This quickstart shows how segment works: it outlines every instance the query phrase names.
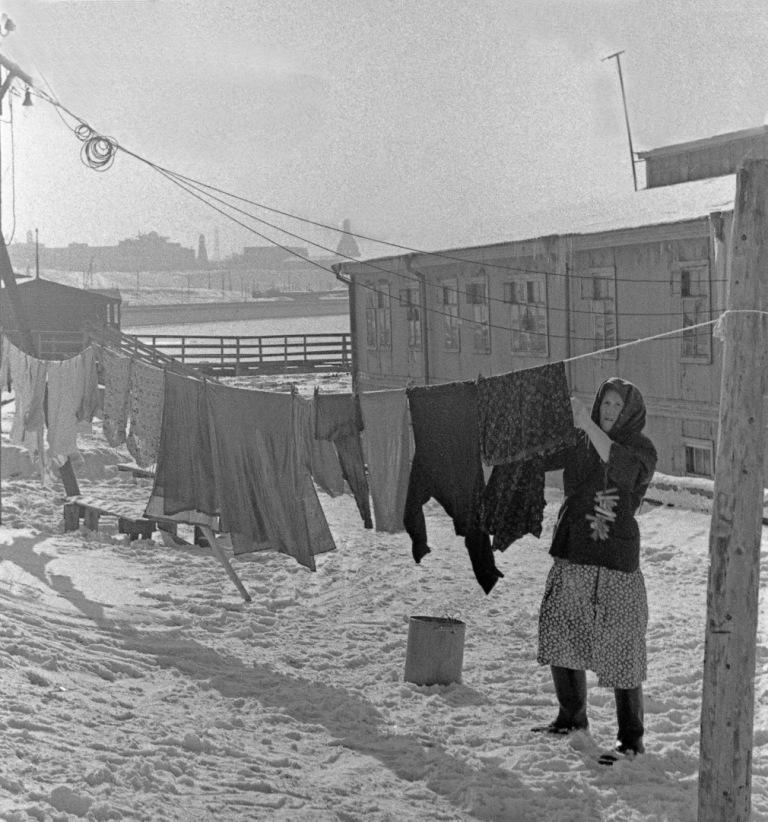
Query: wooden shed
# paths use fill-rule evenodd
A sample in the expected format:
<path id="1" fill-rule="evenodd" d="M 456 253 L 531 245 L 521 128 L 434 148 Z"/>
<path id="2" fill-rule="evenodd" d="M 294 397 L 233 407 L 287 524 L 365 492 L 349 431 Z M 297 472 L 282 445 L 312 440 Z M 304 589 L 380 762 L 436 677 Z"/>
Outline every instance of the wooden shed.
<path id="1" fill-rule="evenodd" d="M 62 359 L 75 355 L 89 344 L 89 331 L 110 327 L 120 329 L 120 295 L 118 291 L 108 293 L 85 290 L 38 278 L 17 284 L 16 288 L 22 308 L 30 325 L 36 350 L 34 354 L 43 359 Z M 19 330 L 19 323 L 4 287 L 0 293 L 0 329 L 20 348 L 25 349 Z"/>
<path id="2" fill-rule="evenodd" d="M 505 241 L 335 265 L 337 276 L 349 283 L 354 384 L 362 390 L 473 379 L 565 359 L 571 389 L 589 405 L 601 380 L 614 374 L 637 383 L 647 400 L 649 432 L 659 450 L 658 470 L 669 474 L 713 477 L 720 387 L 721 346 L 710 324 L 726 306 L 726 262 L 735 193 L 735 171 L 745 150 L 766 138 L 764 128 L 715 138 L 710 146 L 699 140 L 694 148 L 705 152 L 713 168 L 726 169 L 725 175 L 660 185 L 648 153 L 649 174 L 657 185 L 589 208 L 561 209 L 511 226 Z M 658 152 L 670 175 L 670 156 L 687 157 L 690 152 Z M 632 343 L 669 332 L 655 340 Z"/>

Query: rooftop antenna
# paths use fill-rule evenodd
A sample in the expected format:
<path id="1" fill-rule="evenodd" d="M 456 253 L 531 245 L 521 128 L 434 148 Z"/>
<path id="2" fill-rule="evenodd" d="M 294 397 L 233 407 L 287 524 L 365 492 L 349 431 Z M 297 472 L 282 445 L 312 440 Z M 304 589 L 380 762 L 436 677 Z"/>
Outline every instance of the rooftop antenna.
<path id="1" fill-rule="evenodd" d="M 602 62 L 608 60 L 615 58 L 618 71 L 626 125 L 629 147 L 630 157 L 634 187 L 634 191 L 638 190 L 636 169 L 635 164 L 635 153 L 634 153 L 628 112 L 624 85 L 620 59 L 620 55 L 624 53 L 624 49 L 602 58 Z"/>

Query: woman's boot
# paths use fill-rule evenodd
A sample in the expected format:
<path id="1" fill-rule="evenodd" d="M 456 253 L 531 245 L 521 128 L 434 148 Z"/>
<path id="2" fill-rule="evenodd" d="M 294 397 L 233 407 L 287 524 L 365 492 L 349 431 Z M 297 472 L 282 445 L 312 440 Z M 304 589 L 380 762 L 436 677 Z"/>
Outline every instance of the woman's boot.
<path id="1" fill-rule="evenodd" d="M 635 688 L 627 689 L 615 689 L 616 710 L 618 723 L 617 750 L 624 754 L 637 754 L 645 752 L 643 741 L 644 729 L 644 711 L 642 686 L 640 685 Z"/>
<path id="2" fill-rule="evenodd" d="M 585 671 L 556 666 L 551 666 L 551 671 L 559 706 L 559 711 L 555 720 L 548 725 L 534 727 L 533 731 L 564 735 L 576 730 L 586 729 L 588 725 L 587 714 L 587 688 Z"/>

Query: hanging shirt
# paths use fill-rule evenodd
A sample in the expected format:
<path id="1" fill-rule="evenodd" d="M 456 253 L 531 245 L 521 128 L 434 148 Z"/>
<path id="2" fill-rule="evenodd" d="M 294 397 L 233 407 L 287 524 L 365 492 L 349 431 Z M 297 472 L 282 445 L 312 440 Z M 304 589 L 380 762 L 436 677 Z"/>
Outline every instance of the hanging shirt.
<path id="1" fill-rule="evenodd" d="M 135 360 L 132 364 L 129 383 L 129 426 L 126 442 L 126 446 L 138 465 L 144 467 L 156 462 L 159 449 L 164 393 L 165 373 L 163 369 Z"/>
<path id="2" fill-rule="evenodd" d="M 37 450 L 45 425 L 44 402 L 46 383 L 47 363 L 28 355 L 8 341 L 8 366 L 15 397 L 15 411 L 10 434 L 10 441 L 32 450 Z"/>
<path id="3" fill-rule="evenodd" d="M 174 519 L 179 522 L 217 526 L 219 513 L 209 431 L 204 382 L 168 371 L 165 378 L 162 422 L 157 463 L 153 488 L 146 510 L 146 516 Z"/>
<path id="4" fill-rule="evenodd" d="M 321 489 L 333 497 L 339 496 L 344 493 L 344 479 L 338 457 L 332 442 L 315 438 L 316 423 L 314 401 L 294 392 L 294 409 L 297 432 L 297 440 L 300 450 L 301 458 L 310 471 L 312 477 Z"/>
<path id="5" fill-rule="evenodd" d="M 87 348 L 77 356 L 61 361 L 49 361 L 47 365 L 47 402 L 48 444 L 50 457 L 55 464 L 61 466 L 72 456 L 78 454 L 77 445 L 78 412 L 81 407 L 87 387 L 87 380 L 92 369 L 94 354 L 92 348 Z"/>
<path id="6" fill-rule="evenodd" d="M 294 399 L 291 395 L 265 391 L 247 390 L 210 382 L 206 386 L 206 399 L 210 424 L 213 465 L 219 503 L 221 530 L 242 536 L 232 542 L 243 548 L 243 537 L 252 543 L 250 550 L 269 548 L 293 556 L 300 564 L 315 570 L 314 555 L 336 548 L 307 468 L 300 458 L 293 411 Z"/>
<path id="7" fill-rule="evenodd" d="M 95 415 L 99 412 L 101 404 L 101 399 L 99 389 L 97 358 L 95 350 L 91 347 L 91 355 L 89 364 L 86 362 L 86 370 L 83 396 L 79 407 L 76 414 L 78 422 L 83 423 L 91 423 Z"/>
<path id="8" fill-rule="evenodd" d="M 370 508 L 368 480 L 366 474 L 360 435 L 363 425 L 358 403 L 353 394 L 320 394 L 316 388 L 314 398 L 316 414 L 316 423 L 315 436 L 322 440 L 331 440 L 335 446 L 342 473 L 353 494 L 365 528 L 373 528 Z"/>
<path id="9" fill-rule="evenodd" d="M 117 353 L 105 347 L 101 347 L 99 353 L 103 374 L 104 384 L 103 431 L 108 443 L 115 448 L 125 442 L 128 411 L 131 358 Z"/>
<path id="10" fill-rule="evenodd" d="M 426 526 L 422 507 L 431 497 L 435 498 L 453 520 L 456 534 L 463 536 L 477 580 L 487 594 L 503 574 L 496 568 L 488 536 L 481 531 L 478 518 L 480 498 L 484 483 L 477 424 L 477 388 L 473 382 L 455 382 L 449 384 L 407 389 L 415 447 L 405 506 L 404 525 L 412 540 L 413 557 L 417 563 L 431 550 L 427 542 Z"/>
<path id="11" fill-rule="evenodd" d="M 483 461 L 491 466 L 521 461 L 534 457 L 542 457 L 577 444 L 577 432 L 573 425 L 569 391 L 563 361 L 488 378 L 479 377 L 477 385 L 480 445 Z"/>
<path id="12" fill-rule="evenodd" d="M 393 533 L 404 530 L 403 520 L 410 468 L 413 455 L 413 439 L 410 428 L 410 418 L 405 388 L 361 393 L 359 399 L 364 428 L 362 437 L 371 495 L 376 530 Z"/>

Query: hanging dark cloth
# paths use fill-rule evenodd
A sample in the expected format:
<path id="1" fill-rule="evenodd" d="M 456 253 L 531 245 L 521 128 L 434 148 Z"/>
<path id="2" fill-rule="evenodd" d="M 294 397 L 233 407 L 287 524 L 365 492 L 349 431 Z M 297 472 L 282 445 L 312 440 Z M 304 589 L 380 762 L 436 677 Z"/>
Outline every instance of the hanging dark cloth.
<path id="1" fill-rule="evenodd" d="M 493 550 L 503 551 L 516 540 L 529 533 L 537 537 L 541 536 L 544 507 L 546 503 L 544 494 L 545 473 L 542 461 L 537 459 L 495 466 L 481 495 L 480 510 L 480 522 L 483 532 L 493 535 L 492 544 Z"/>
<path id="2" fill-rule="evenodd" d="M 563 361 L 487 378 L 480 377 L 477 382 L 480 444 L 483 460 L 488 466 L 522 461 L 535 457 L 541 457 L 575 445 L 578 440 L 577 432 L 573 425 L 569 391 Z"/>
<path id="3" fill-rule="evenodd" d="M 172 515 L 179 521 L 212 525 L 212 518 L 218 514 L 215 476 L 214 474 L 205 397 L 206 384 L 202 381 L 169 372 L 165 376 L 160 441 L 153 489 L 146 511 L 148 516 Z"/>
<path id="4" fill-rule="evenodd" d="M 363 428 L 362 417 L 357 399 L 353 394 L 320 394 L 316 387 L 314 397 L 316 415 L 315 436 L 319 439 L 332 441 L 336 449 L 342 473 L 352 492 L 365 527 L 369 529 L 373 528 L 370 506 L 369 486 L 366 474 L 360 432 Z"/>
<path id="5" fill-rule="evenodd" d="M 415 448 L 405 505 L 404 525 L 411 538 L 413 558 L 418 563 L 430 551 L 422 507 L 430 498 L 434 498 L 452 519 L 456 535 L 465 536 L 465 543 L 477 580 L 487 595 L 503 575 L 496 567 L 488 535 L 480 529 L 478 511 L 484 482 L 478 434 L 477 389 L 474 382 L 456 382 L 448 384 L 426 387 L 413 387 L 407 390 Z"/>
<path id="6" fill-rule="evenodd" d="M 528 533 L 540 537 L 545 503 L 545 458 L 572 446 L 578 441 L 578 433 L 573 425 L 569 391 L 563 361 L 489 378 L 478 378 L 478 406 L 481 448 L 485 462 L 494 466 L 491 476 L 481 495 L 480 520 L 482 529 L 493 536 L 493 549 L 503 551 L 513 542 Z"/>
<path id="7" fill-rule="evenodd" d="M 332 550 L 335 546 L 307 467 L 301 458 L 293 414 L 294 398 L 288 394 L 231 387 L 217 383 L 208 383 L 206 393 L 214 466 L 219 502 L 221 531 L 241 535 L 236 541 L 240 551 L 250 541 L 250 550 L 275 550 L 292 556 L 302 565 L 315 570 L 314 554 Z"/>

